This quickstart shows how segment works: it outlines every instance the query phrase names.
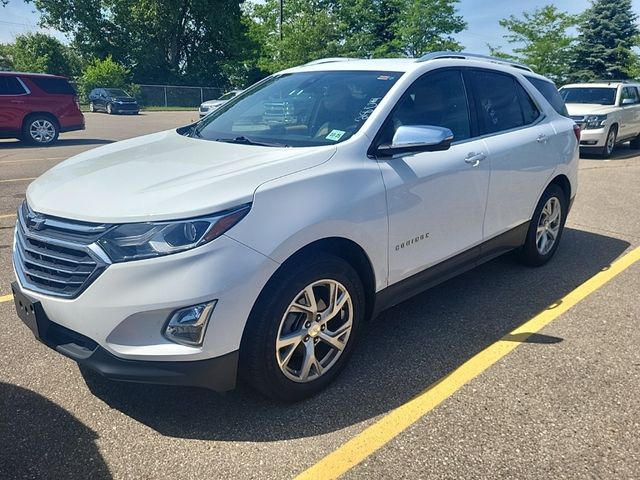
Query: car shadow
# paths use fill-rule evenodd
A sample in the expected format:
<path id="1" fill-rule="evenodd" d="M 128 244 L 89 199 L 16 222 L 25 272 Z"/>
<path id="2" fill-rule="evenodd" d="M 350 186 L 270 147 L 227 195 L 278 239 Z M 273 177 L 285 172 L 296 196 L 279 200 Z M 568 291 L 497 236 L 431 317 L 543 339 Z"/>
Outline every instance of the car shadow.
<path id="1" fill-rule="evenodd" d="M 316 436 L 344 428 L 386 413 L 404 403 L 433 383 L 449 374 L 467 360 L 561 298 L 597 273 L 606 268 L 629 247 L 629 242 L 576 229 L 566 229 L 562 244 L 552 262 L 540 268 L 527 268 L 515 262 L 508 254 L 438 286 L 387 311 L 369 324 L 347 367 L 332 386 L 314 398 L 296 404 L 278 404 L 262 397 L 244 386 L 224 395 L 198 389 L 121 383 L 109 381 L 92 372 L 83 371 L 86 382 L 93 393 L 112 407 L 166 436 L 194 439 L 259 442 Z M 510 335 L 504 340 L 529 343 L 546 355 L 563 339 L 538 333 L 527 338 L 523 335 Z"/>
<path id="2" fill-rule="evenodd" d="M 26 143 L 19 140 L 0 141 L 0 150 L 7 149 L 15 149 L 13 148 L 24 149 L 45 148 L 48 150 L 54 150 L 58 147 L 78 146 L 89 145 L 101 145 L 113 143 L 116 141 L 114 140 L 103 139 L 85 138 L 73 139 L 59 138 L 54 144 L 46 147 Z"/>
<path id="3" fill-rule="evenodd" d="M 604 159 L 600 156 L 594 153 L 580 152 L 580 159 L 596 160 L 607 161 L 624 160 L 633 158 L 640 157 L 640 150 L 636 149 L 632 149 L 628 143 L 627 143 L 616 146 L 613 152 L 611 157 L 608 159 Z"/>
<path id="4" fill-rule="evenodd" d="M 0 382 L 0 475 L 3 479 L 48 478 L 89 478 L 98 480 L 112 478 L 108 468 L 100 453 L 96 443 L 98 435 L 65 410 L 45 398 L 34 392 L 18 386 Z"/>

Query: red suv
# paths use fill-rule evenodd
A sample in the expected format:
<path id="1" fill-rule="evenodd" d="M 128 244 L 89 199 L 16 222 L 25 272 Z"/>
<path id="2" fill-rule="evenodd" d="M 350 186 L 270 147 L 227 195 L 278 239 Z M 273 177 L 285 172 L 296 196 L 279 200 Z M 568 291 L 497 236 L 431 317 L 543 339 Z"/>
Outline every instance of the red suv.
<path id="1" fill-rule="evenodd" d="M 66 78 L 52 75 L 10 72 L 0 72 L 0 138 L 19 138 L 27 142 L 43 146 L 50 145 L 57 140 L 59 133 L 85 129 L 84 117 L 80 110 L 76 92 Z"/>

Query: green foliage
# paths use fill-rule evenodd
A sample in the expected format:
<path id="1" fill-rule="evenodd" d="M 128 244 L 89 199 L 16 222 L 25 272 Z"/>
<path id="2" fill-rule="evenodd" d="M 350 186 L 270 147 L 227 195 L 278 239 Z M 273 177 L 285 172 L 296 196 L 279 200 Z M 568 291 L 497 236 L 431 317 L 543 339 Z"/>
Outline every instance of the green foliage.
<path id="1" fill-rule="evenodd" d="M 244 34 L 244 28 L 240 21 L 240 0 L 31 0 L 42 14 L 41 21 L 43 25 L 57 29 L 72 36 L 72 45 L 87 58 L 105 58 L 111 54 L 113 59 L 131 70 L 134 80 L 140 83 L 177 83 L 227 86 L 227 79 L 222 70 L 227 63 L 241 61 L 245 51 L 240 47 Z"/>
<path id="2" fill-rule="evenodd" d="M 455 13 L 456 0 L 288 0 L 284 2 L 284 16 L 281 41 L 279 27 L 279 0 L 267 0 L 262 3 L 253 3 L 247 6 L 245 13 L 249 37 L 257 45 L 258 65 L 263 71 L 272 72 L 324 57 L 381 57 L 418 56 L 432 50 L 451 49 L 457 50 L 462 47 L 451 36 L 467 27 L 462 18 Z"/>
<path id="3" fill-rule="evenodd" d="M 76 52 L 53 37 L 42 33 L 30 33 L 17 36 L 13 44 L 0 45 L 0 68 L 27 72 L 57 74 L 71 77 L 81 73 L 81 61 Z"/>
<path id="4" fill-rule="evenodd" d="M 499 24 L 510 33 L 503 36 L 510 44 L 521 45 L 513 48 L 513 55 L 509 55 L 490 46 L 492 55 L 519 61 L 532 67 L 534 71 L 546 76 L 559 84 L 565 84 L 570 75 L 571 66 L 569 61 L 576 39 L 568 33 L 568 29 L 575 26 L 577 22 L 577 17 L 558 10 L 554 5 L 548 5 L 530 12 L 523 12 L 521 19 L 513 16 L 499 20 Z"/>
<path id="5" fill-rule="evenodd" d="M 110 55 L 104 60 L 95 60 L 86 67 L 78 83 L 78 89 L 83 101 L 88 101 L 88 95 L 93 88 L 121 88 L 133 95 L 137 94 L 137 89 L 129 82 L 130 74 L 128 69 L 114 61 Z"/>
<path id="6" fill-rule="evenodd" d="M 576 81 L 590 81 L 598 79 L 624 79 L 631 78 L 638 73 L 638 55 L 633 52 L 632 47 L 638 45 L 639 31 L 636 22 L 638 16 L 633 10 L 631 0 L 593 0 L 591 8 L 585 11 L 580 20 L 578 42 L 576 46 L 573 65 L 575 72 L 573 76 Z"/>
<path id="7" fill-rule="evenodd" d="M 450 0 L 414 0 L 405 2 L 401 8 L 401 12 L 392 27 L 395 31 L 395 43 L 401 52 L 410 57 L 418 57 L 431 51 L 448 50 L 460 51 L 463 47 L 450 35 L 462 31 L 466 28 L 466 24 L 461 16 L 455 14 L 455 2 Z"/>

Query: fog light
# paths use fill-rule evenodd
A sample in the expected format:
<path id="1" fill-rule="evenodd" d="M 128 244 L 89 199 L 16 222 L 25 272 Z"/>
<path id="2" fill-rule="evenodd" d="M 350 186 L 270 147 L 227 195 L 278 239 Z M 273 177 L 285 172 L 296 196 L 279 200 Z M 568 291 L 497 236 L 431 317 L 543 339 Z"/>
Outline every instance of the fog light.
<path id="1" fill-rule="evenodd" d="M 181 344 L 192 346 L 198 346 L 202 345 L 206 329 L 212 312 L 218 300 L 213 301 L 184 308 L 174 312 L 166 326 L 164 333 L 165 337 L 174 342 Z"/>

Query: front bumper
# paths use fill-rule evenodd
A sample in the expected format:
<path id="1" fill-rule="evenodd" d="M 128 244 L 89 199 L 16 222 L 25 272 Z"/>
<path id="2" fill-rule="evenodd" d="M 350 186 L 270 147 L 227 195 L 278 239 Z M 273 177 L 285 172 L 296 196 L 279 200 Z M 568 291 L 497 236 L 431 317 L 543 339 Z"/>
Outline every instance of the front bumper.
<path id="1" fill-rule="evenodd" d="M 121 104 L 113 103 L 112 106 L 112 110 L 115 112 L 120 113 L 124 113 L 135 114 L 139 113 L 139 106 L 136 104 Z"/>
<path id="2" fill-rule="evenodd" d="M 41 303 L 23 294 L 18 284 L 14 281 L 12 288 L 16 309 L 21 320 L 30 328 L 37 339 L 49 347 L 75 361 L 81 366 L 86 367 L 112 380 L 145 383 L 202 387 L 217 391 L 226 391 L 235 388 L 238 359 L 238 350 L 234 351 L 222 356 L 205 360 L 184 362 L 127 360 L 119 358 L 111 354 L 91 339 L 51 321 L 45 313 Z"/>
<path id="3" fill-rule="evenodd" d="M 605 127 L 597 129 L 583 129 L 581 132 L 580 147 L 581 149 L 590 148 L 595 148 L 602 147 L 605 145 L 609 127 L 605 125 Z"/>

